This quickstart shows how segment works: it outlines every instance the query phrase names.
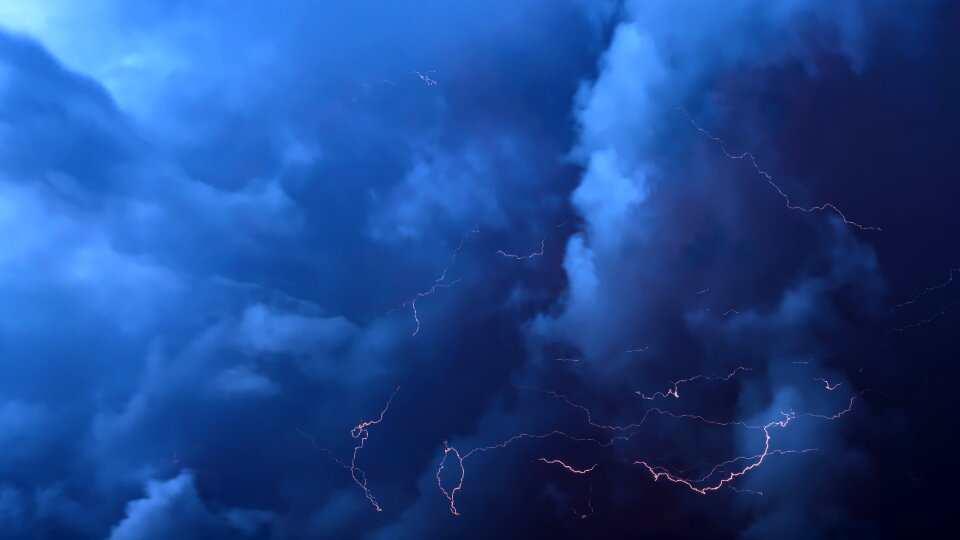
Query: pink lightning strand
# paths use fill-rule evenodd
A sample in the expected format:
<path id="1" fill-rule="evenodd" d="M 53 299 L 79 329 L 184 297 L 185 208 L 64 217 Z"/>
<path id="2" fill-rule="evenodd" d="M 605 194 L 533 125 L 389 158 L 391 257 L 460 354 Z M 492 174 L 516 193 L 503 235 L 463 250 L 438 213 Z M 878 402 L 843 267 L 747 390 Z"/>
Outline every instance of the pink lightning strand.
<path id="1" fill-rule="evenodd" d="M 701 483 L 705 482 L 710 479 L 713 475 L 720 471 L 725 467 L 743 461 L 750 461 L 760 459 L 761 455 L 756 455 L 752 456 L 740 456 L 727 460 L 714 466 L 704 475 L 695 481 Z M 796 450 L 772 450 L 768 452 L 769 456 L 779 455 L 802 454 L 818 451 L 818 448 L 807 448 Z"/>
<path id="2" fill-rule="evenodd" d="M 516 434 L 501 442 L 483 447 L 478 447 L 462 454 L 454 447 L 449 445 L 448 441 L 443 441 L 444 452 L 436 473 L 437 484 L 441 492 L 448 501 L 450 510 L 453 515 L 459 516 L 460 512 L 456 506 L 456 495 L 462 491 L 466 474 L 466 460 L 472 456 L 507 447 L 518 441 L 525 440 L 542 440 L 554 438 L 562 438 L 570 441 L 592 443 L 602 447 L 609 447 L 616 439 L 627 440 L 630 436 L 614 436 L 607 439 L 601 439 L 575 436 L 559 430 L 554 430 L 549 432 L 540 434 L 524 433 Z M 452 456 L 456 460 L 461 473 L 455 485 L 448 491 L 444 486 L 441 476 L 446 466 L 447 460 Z"/>
<path id="3" fill-rule="evenodd" d="M 574 474 L 581 475 L 587 474 L 595 469 L 599 464 L 594 464 L 588 468 L 582 469 L 578 469 L 566 463 L 560 459 L 549 459 L 541 457 L 536 460 L 548 464 L 554 464 L 559 465 L 566 470 Z"/>
<path id="4" fill-rule="evenodd" d="M 588 485 L 588 492 L 587 503 L 588 513 L 583 513 L 578 511 L 570 505 L 568 507 L 574 515 L 581 519 L 586 519 L 590 517 L 594 514 L 594 509 L 592 503 L 592 483 Z"/>
<path id="5" fill-rule="evenodd" d="M 459 244 L 451 257 L 450 261 L 430 287 L 424 291 L 416 293 L 413 298 L 403 303 L 401 307 L 410 307 L 412 312 L 415 323 L 415 327 L 410 337 L 414 337 L 419 333 L 421 326 L 421 322 L 417 308 L 417 303 L 420 299 L 435 294 L 439 289 L 448 288 L 459 282 L 461 278 L 456 279 L 451 282 L 447 282 L 447 274 L 452 266 L 456 262 L 456 258 L 462 249 L 468 235 L 480 233 L 479 229 L 476 225 L 475 228 L 462 236 Z"/>
<path id="6" fill-rule="evenodd" d="M 776 451 L 770 449 L 771 441 L 771 429 L 779 428 L 784 429 L 799 415 L 792 412 L 782 412 L 782 419 L 765 424 L 762 428 L 764 432 L 765 439 L 763 452 L 757 456 L 751 457 L 739 457 L 729 460 L 726 464 L 742 461 L 747 461 L 749 464 L 727 473 L 717 481 L 707 485 L 703 485 L 696 479 L 686 478 L 670 472 L 662 467 L 654 466 L 643 460 L 636 460 L 634 464 L 643 466 L 652 476 L 655 482 L 661 479 L 681 485 L 696 493 L 703 495 L 720 489 L 753 470 L 761 466 L 768 456 L 774 455 Z M 801 415 L 835 421 L 851 411 L 855 400 L 869 390 L 865 390 L 851 397 L 848 407 L 832 415 L 817 414 L 808 412 Z M 816 449 L 807 449 L 799 452 L 813 451 Z"/>
<path id="7" fill-rule="evenodd" d="M 939 284 L 925 288 L 909 300 L 896 305 L 895 308 L 898 308 L 917 303 L 922 298 L 930 293 L 948 286 L 953 282 L 955 273 L 960 272 L 960 268 L 952 268 L 949 272 L 946 280 Z M 899 333 L 928 324 L 944 316 L 949 311 L 960 303 L 960 301 L 955 301 L 944 306 L 941 310 L 926 318 L 893 329 L 892 331 Z"/>
<path id="8" fill-rule="evenodd" d="M 519 255 L 511 253 L 506 252 L 502 250 L 499 250 L 495 253 L 507 258 L 511 258 L 517 260 L 525 260 L 541 256 L 544 254 L 545 244 L 545 239 L 542 239 L 539 251 L 533 252 L 526 255 Z"/>
<path id="9" fill-rule="evenodd" d="M 391 394 L 387 402 L 377 418 L 373 420 L 363 421 L 351 429 L 351 436 L 359 442 L 354 448 L 349 468 L 354 481 L 363 491 L 365 496 L 378 512 L 383 511 L 368 486 L 366 475 L 363 471 L 356 466 L 357 456 L 360 450 L 364 448 L 369 436 L 369 428 L 380 423 L 384 418 L 394 397 L 401 387 L 397 386 L 395 390 Z"/>
<path id="10" fill-rule="evenodd" d="M 684 379 L 682 379 L 672 382 L 670 388 L 664 392 L 659 392 L 649 395 L 639 392 L 635 393 L 645 400 L 653 400 L 659 398 L 664 398 L 668 397 L 679 398 L 679 385 L 699 380 L 709 380 L 728 381 L 742 371 L 751 371 L 753 369 L 741 366 L 739 366 L 730 373 L 725 376 L 712 376 L 700 374 Z"/>
<path id="11" fill-rule="evenodd" d="M 899 327 L 893 329 L 893 332 L 901 333 L 918 327 L 924 326 L 937 320 L 942 317 L 953 308 L 960 304 L 960 301 L 956 301 L 947 305 L 939 311 L 935 313 L 931 316 L 921 320 Z"/>
<path id="12" fill-rule="evenodd" d="M 314 448 L 325 453 L 339 465 L 349 471 L 354 482 L 360 487 L 368 501 L 372 504 L 377 512 L 381 513 L 382 509 L 369 487 L 365 472 L 357 466 L 358 454 L 365 446 L 370 434 L 369 429 L 383 421 L 393 399 L 401 387 L 397 386 L 391 394 L 384 407 L 377 418 L 372 420 L 362 421 L 350 430 L 351 437 L 357 441 L 352 453 L 350 462 L 347 463 L 340 459 L 329 449 L 319 446 L 315 439 L 311 437 L 301 430 L 297 430 L 300 434 L 310 441 Z"/>
<path id="13" fill-rule="evenodd" d="M 699 494 L 704 495 L 725 487 L 741 493 L 752 493 L 762 495 L 762 492 L 737 488 L 731 484 L 735 480 L 760 467 L 770 456 L 811 452 L 817 449 L 785 450 L 771 449 L 772 429 L 785 429 L 799 416 L 836 420 L 853 410 L 854 401 L 869 390 L 863 391 L 851 397 L 847 407 L 833 414 L 781 412 L 781 419 L 762 424 L 751 424 L 739 420 L 725 421 L 709 419 L 700 415 L 674 412 L 658 408 L 647 409 L 640 420 L 624 425 L 605 424 L 594 421 L 592 412 L 585 406 L 577 404 L 564 395 L 553 391 L 529 387 L 525 388 L 547 394 L 583 412 L 588 426 L 613 433 L 607 438 L 580 437 L 556 430 L 541 434 L 520 433 L 494 445 L 475 448 L 463 454 L 444 440 L 443 444 L 444 452 L 436 473 L 437 485 L 448 502 L 451 513 L 456 516 L 461 515 L 455 503 L 457 494 L 462 491 L 466 474 L 465 461 L 472 456 L 494 450 L 505 448 L 518 441 L 531 439 L 544 440 L 558 437 L 573 441 L 592 443 L 600 447 L 609 447 L 617 441 L 630 440 L 651 414 L 677 419 L 696 421 L 708 425 L 759 430 L 764 431 L 764 449 L 760 454 L 749 456 L 738 456 L 714 466 L 706 476 L 699 478 L 688 478 L 641 460 L 636 460 L 634 464 L 643 466 L 653 477 L 655 481 L 662 479 L 682 485 Z M 457 461 L 460 471 L 456 484 L 449 490 L 445 489 L 441 476 L 451 455 Z M 594 469 L 577 469 L 557 460 L 561 466 L 576 474 L 584 474 Z M 704 485 L 711 477 L 723 470 L 725 474 L 714 482 Z M 728 380 L 740 371 L 749 368 L 738 368 L 728 375 L 717 379 Z M 747 464 L 733 470 L 725 470 L 728 466 L 743 462 Z M 540 461 L 551 462 L 544 457 Z"/>
<path id="14" fill-rule="evenodd" d="M 947 280 L 937 285 L 927 287 L 917 294 L 911 299 L 896 305 L 895 307 L 897 308 L 916 303 L 918 301 L 926 295 L 939 289 L 946 287 L 952 283 L 956 272 L 960 272 L 960 268 L 954 268 L 949 271 Z"/>
<path id="15" fill-rule="evenodd" d="M 840 217 L 844 223 L 864 231 L 882 231 L 881 227 L 871 226 L 866 226 L 850 220 L 846 216 L 837 206 L 831 203 L 825 203 L 817 206 L 805 207 L 794 204 L 791 199 L 774 180 L 773 176 L 760 167 L 755 156 L 750 152 L 735 154 L 728 151 L 723 140 L 715 136 L 700 126 L 689 114 L 686 110 L 680 109 L 695 128 L 713 141 L 717 143 L 722 152 L 730 159 L 741 160 L 748 159 L 756 171 L 767 180 L 768 184 L 773 187 L 784 201 L 788 209 L 809 213 L 817 213 L 830 210 Z"/>
<path id="16" fill-rule="evenodd" d="M 831 385 L 831 384 L 827 379 L 823 378 L 815 378 L 814 381 L 823 382 L 825 386 L 826 390 L 831 391 L 835 390 L 842 385 L 842 382 Z"/>

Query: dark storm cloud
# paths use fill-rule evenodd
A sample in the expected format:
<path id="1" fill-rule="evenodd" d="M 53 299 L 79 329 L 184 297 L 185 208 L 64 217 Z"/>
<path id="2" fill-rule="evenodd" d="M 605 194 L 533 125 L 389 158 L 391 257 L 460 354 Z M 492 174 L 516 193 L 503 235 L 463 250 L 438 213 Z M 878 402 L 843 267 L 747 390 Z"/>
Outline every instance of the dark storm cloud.
<path id="1" fill-rule="evenodd" d="M 725 373 L 742 364 L 755 371 L 740 387 L 739 396 L 719 405 L 687 394 L 685 411 L 711 410 L 711 416 L 769 423 L 785 410 L 819 413 L 844 410 L 851 395 L 828 394 L 813 380 L 821 375 L 855 390 L 851 376 L 868 361 L 861 355 L 826 361 L 866 347 L 864 321 L 877 314 L 887 297 L 876 254 L 856 228 L 843 223 L 831 211 L 808 214 L 789 209 L 747 160 L 731 160 L 678 109 L 685 107 L 716 131 L 737 123 L 740 104 L 726 101 L 724 85 L 742 73 L 796 64 L 812 82 L 820 77 L 820 62 L 844 62 L 856 73 L 870 63 L 870 32 L 893 23 L 852 3 L 823 5 L 805 2 L 710 7 L 694 2 L 665 5 L 636 2 L 627 4 L 625 20 L 615 28 L 597 80 L 582 88 L 577 110 L 583 133 L 574 155 L 583 160 L 585 173 L 571 200 L 584 220 L 584 231 L 571 237 L 563 264 L 571 284 L 557 310 L 535 318 L 530 330 L 532 361 L 514 381 L 560 389 L 578 403 L 596 403 L 606 422 L 627 424 L 642 414 L 642 404 L 625 396 L 695 373 Z M 848 487 L 876 472 L 867 450 L 844 441 L 843 429 L 806 420 L 781 437 L 784 448 L 815 447 L 829 457 L 784 463 L 750 476 L 741 487 L 764 491 L 766 499 L 702 503 L 689 501 L 680 487 L 657 492 L 676 503 L 677 518 L 708 519 L 703 527 L 690 525 L 687 534 L 764 536 L 771 534 L 815 537 L 839 531 L 857 536 L 871 530 L 846 510 L 857 493 Z M 528 447 L 510 449 L 510 458 L 483 454 L 467 469 L 464 491 L 486 490 L 489 495 L 461 495 L 461 504 L 479 514 L 460 518 L 501 534 L 544 534 L 549 511 L 541 490 L 525 482 L 532 474 Z M 453 440 L 461 450 L 500 442 L 519 432 L 545 433 L 551 431 L 550 412 L 525 412 L 520 407 L 494 408 L 473 436 Z M 686 536 L 657 518 L 662 507 L 649 504 L 649 477 L 634 472 L 627 503 L 611 486 L 596 493 L 614 507 L 604 524 L 639 522 L 667 536 Z M 676 459 L 703 459 L 688 449 L 730 445 L 736 454 L 759 453 L 756 438 L 680 432 L 667 448 Z M 777 171 L 783 150 L 760 144 L 770 126 L 755 124 L 731 129 L 740 150 L 756 150 L 766 171 Z M 424 536 L 452 534 L 453 529 L 416 506 L 404 521 Z M 563 341 L 579 362 L 556 368 L 541 347 Z M 805 192 L 785 173 L 794 196 L 811 207 L 830 193 Z M 431 470 L 420 481 L 426 499 L 435 481 Z M 402 526 L 384 531 L 383 537 L 404 537 Z M 510 519 L 514 512 L 530 512 L 520 524 Z M 831 485 L 829 497 L 809 486 Z M 636 457 L 636 448 L 627 447 L 620 459 Z M 821 515 L 815 523 L 799 526 L 811 514 Z M 497 509 L 480 503 L 495 496 Z M 457 467 L 445 484 L 456 485 Z M 550 374 L 569 366 L 572 375 Z M 578 426 L 568 420 L 552 426 Z"/>
<path id="2" fill-rule="evenodd" d="M 876 518 L 856 505 L 856 487 L 870 483 L 889 462 L 869 455 L 866 440 L 899 412 L 858 401 L 855 424 L 801 418 L 775 438 L 779 449 L 817 447 L 751 473 L 738 487 L 765 492 L 761 499 L 727 493 L 705 498 L 651 477 L 631 462 L 637 458 L 688 463 L 759 450 L 757 432 L 707 431 L 662 422 L 611 448 L 560 441 L 532 441 L 485 454 L 468 464 L 457 518 L 436 486 L 443 439 L 463 450 L 558 427 L 590 438 L 602 436 L 574 409 L 530 386 L 564 392 L 611 423 L 633 421 L 644 410 L 635 392 L 655 392 L 675 378 L 750 365 L 752 373 L 683 399 L 686 410 L 767 423 L 786 410 L 832 415 L 863 387 L 857 368 L 881 362 L 862 352 L 902 275 L 888 271 L 890 247 L 830 215 L 792 212 L 747 162 L 730 160 L 692 125 L 679 106 L 738 151 L 750 150 L 803 205 L 833 199 L 857 221 L 887 225 L 876 208 L 890 210 L 887 195 L 859 196 L 862 179 L 831 172 L 829 163 L 855 160 L 837 149 L 828 160 L 808 160 L 790 131 L 803 123 L 791 90 L 883 77 L 884 44 L 912 41 L 930 22 L 925 13 L 901 22 L 902 6 L 794 1 L 730 6 L 697 2 L 487 2 L 468 5 L 428 0 L 402 3 L 92 3 L 82 9 L 61 3 L 0 9 L 13 34 L 0 34 L 0 352 L 0 537 L 135 538 L 375 538 L 624 536 L 634 532 L 662 537 L 875 534 Z M 355 448 L 350 427 L 375 418 L 400 386 L 357 459 L 383 512 L 376 512 L 343 466 Z M 600 465 L 588 480 L 557 473 L 534 460 L 548 454 Z M 533 254 L 542 244 L 543 255 L 519 261 L 496 253 Z M 441 480 L 448 488 L 458 472 L 450 465 Z M 827 392 L 815 376 L 844 385 Z M 902 51 L 924 59 L 928 45 Z M 577 519 L 591 503 L 596 515 Z"/>
<path id="3" fill-rule="evenodd" d="M 394 386 L 404 384 L 377 442 L 360 457 L 378 497 L 391 509 L 411 501 L 413 481 L 432 458 L 436 442 L 480 409 L 484 399 L 522 359 L 518 324 L 503 323 L 497 309 L 518 282 L 528 298 L 547 298 L 535 280 L 520 280 L 520 267 L 493 254 L 499 248 L 521 251 L 538 244 L 567 214 L 563 186 L 574 182 L 573 168 L 561 162 L 573 136 L 565 119 L 576 82 L 591 69 L 589 43 L 599 46 L 596 29 L 571 6 L 492 4 L 467 12 L 440 2 L 400 8 L 392 4 L 323 10 L 303 2 L 281 12 L 254 4 L 227 8 L 216 3 L 149 16 L 150 7 L 97 5 L 70 18 L 97 32 L 32 28 L 76 72 L 64 67 L 29 38 L 3 36 L 5 157 L 2 182 L 5 228 L 2 407 L 3 468 L 3 517 L 10 534 L 130 538 L 259 535 L 300 538 L 306 530 L 341 538 L 381 524 L 348 474 L 297 431 L 314 436 L 344 460 L 352 449 L 349 426 L 378 412 Z M 424 327 L 415 341 L 408 300 L 436 280 L 464 233 L 479 225 L 450 271 L 458 285 L 417 303 Z M 513 321 L 532 309 L 514 295 Z M 442 82 L 429 87 L 412 71 L 419 70 Z M 561 237 L 547 238 L 555 260 Z M 524 68 L 534 60 L 541 68 L 535 75 Z M 573 31 L 584 40 L 557 40 Z"/>

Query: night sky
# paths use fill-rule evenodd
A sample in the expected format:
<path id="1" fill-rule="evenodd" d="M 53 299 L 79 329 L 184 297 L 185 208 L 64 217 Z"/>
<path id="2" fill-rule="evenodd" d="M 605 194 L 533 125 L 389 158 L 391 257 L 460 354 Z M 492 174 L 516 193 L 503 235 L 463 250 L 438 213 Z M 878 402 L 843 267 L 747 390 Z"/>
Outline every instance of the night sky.
<path id="1" fill-rule="evenodd" d="M 681 0 L 356 0 L 330 1 L 34 0 L 0 5 L 0 539 L 251 539 L 644 538 L 840 539 L 903 538 L 956 529 L 960 366 L 960 188 L 956 168 L 960 123 L 960 4 L 945 1 Z"/>

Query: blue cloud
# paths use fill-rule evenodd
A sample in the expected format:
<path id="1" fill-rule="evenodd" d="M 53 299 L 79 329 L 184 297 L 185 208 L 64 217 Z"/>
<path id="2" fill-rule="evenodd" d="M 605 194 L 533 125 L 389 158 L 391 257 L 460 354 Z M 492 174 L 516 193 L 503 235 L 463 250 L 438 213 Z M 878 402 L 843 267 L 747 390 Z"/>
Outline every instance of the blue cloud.
<path id="1" fill-rule="evenodd" d="M 631 530 L 654 536 L 869 536 L 891 519 L 863 509 L 857 493 L 904 485 L 885 476 L 908 461 L 906 448 L 883 437 L 917 440 L 930 455 L 946 451 L 927 442 L 931 402 L 901 389 L 904 364 L 950 357 L 950 328 L 924 325 L 918 337 L 884 338 L 890 300 L 950 266 L 943 236 L 956 222 L 947 175 L 954 82 L 947 73 L 953 41 L 931 22 L 953 12 L 888 4 L 741 1 L 733 6 L 695 2 L 496 1 L 470 4 L 433 0 L 332 5 L 312 2 L 100 2 L 81 5 L 46 1 L 0 8 L 0 228 L 0 536 L 55 538 L 251 538 L 618 537 Z M 790 410 L 837 411 L 850 395 L 822 389 L 819 376 L 852 391 L 877 386 L 897 396 L 892 406 L 868 392 L 853 421 L 823 425 L 805 419 L 776 439 L 786 447 L 818 446 L 817 452 L 782 460 L 737 484 L 767 498 L 694 498 L 629 466 L 639 455 L 693 467 L 705 456 L 757 451 L 757 432 L 701 432 L 665 422 L 609 447 L 538 439 L 479 455 L 467 470 L 457 519 L 436 484 L 444 440 L 460 449 L 497 443 L 517 433 L 559 429 L 596 435 L 581 411 L 531 387 L 560 391 L 607 422 L 631 422 L 644 410 L 637 395 L 694 373 L 719 373 L 749 363 L 751 375 L 684 397 L 683 407 L 760 422 Z M 883 224 L 884 235 L 867 234 L 826 213 L 792 211 L 747 160 L 731 159 L 678 108 L 739 151 L 750 150 L 801 206 L 831 200 L 864 222 Z M 384 512 L 375 512 L 347 468 L 359 443 L 350 428 L 377 415 L 398 385 L 391 406 L 355 456 Z M 599 465 L 586 484 L 538 465 L 545 452 Z M 937 311 L 952 288 L 924 299 Z M 589 500 L 596 515 L 577 518 Z"/>

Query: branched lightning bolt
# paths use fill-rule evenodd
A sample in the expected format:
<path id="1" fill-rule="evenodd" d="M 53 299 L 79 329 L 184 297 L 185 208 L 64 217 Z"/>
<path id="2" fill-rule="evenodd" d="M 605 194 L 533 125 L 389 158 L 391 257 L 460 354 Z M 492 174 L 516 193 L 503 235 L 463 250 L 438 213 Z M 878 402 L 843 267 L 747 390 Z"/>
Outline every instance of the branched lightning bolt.
<path id="1" fill-rule="evenodd" d="M 720 471 L 725 467 L 743 461 L 748 461 L 760 459 L 762 455 L 756 455 L 752 456 L 739 456 L 713 466 L 706 474 L 694 481 L 700 483 L 706 482 L 715 474 Z M 777 455 L 800 454 L 804 454 L 810 452 L 819 451 L 815 448 L 808 448 L 797 450 L 772 450 L 768 452 L 769 456 Z"/>
<path id="2" fill-rule="evenodd" d="M 342 461 L 330 450 L 317 444 L 316 440 L 301 430 L 297 430 L 300 434 L 309 440 L 314 448 L 327 454 L 338 464 L 350 472 L 352 479 L 361 489 L 368 500 L 378 512 L 383 511 L 369 487 L 366 475 L 357 465 L 357 460 L 360 450 L 364 448 L 370 434 L 369 429 L 383 421 L 393 399 L 400 388 L 399 386 L 394 389 L 377 419 L 362 421 L 350 430 L 351 437 L 358 442 L 353 450 L 349 464 Z"/>
<path id="3" fill-rule="evenodd" d="M 785 429 L 798 415 L 790 411 L 781 413 L 783 419 L 767 423 L 762 427 L 765 439 L 763 452 L 756 456 L 746 457 L 742 456 L 734 458 L 717 466 L 706 476 L 700 479 L 685 478 L 669 472 L 664 467 L 654 466 L 642 460 L 638 460 L 633 463 L 643 466 L 653 477 L 656 482 L 662 478 L 674 483 L 682 485 L 694 492 L 703 495 L 729 485 L 734 480 L 761 466 L 767 457 L 778 454 L 795 453 L 804 453 L 817 450 L 809 449 L 790 451 L 779 451 L 770 449 L 771 437 L 770 429 L 779 428 Z M 812 413 L 804 413 L 801 415 L 829 420 L 836 420 L 851 411 L 855 400 L 868 390 L 865 390 L 851 397 L 848 407 L 832 415 L 827 415 Z M 728 472 L 719 480 L 707 485 L 701 485 L 721 468 L 740 461 L 746 461 L 751 463 L 741 468 Z"/>
<path id="4" fill-rule="evenodd" d="M 357 456 L 360 450 L 365 447 L 365 444 L 369 437 L 369 428 L 380 423 L 384 418 L 393 399 L 400 387 L 398 386 L 392 393 L 377 419 L 373 420 L 363 421 L 350 430 L 351 436 L 359 442 L 354 448 L 349 468 L 354 481 L 363 491 L 366 497 L 378 512 L 382 510 L 369 488 L 366 476 L 364 472 L 356 466 Z"/>
<path id="5" fill-rule="evenodd" d="M 441 492 L 448 501 L 451 513 L 456 516 L 460 515 L 459 511 L 456 506 L 456 495 L 462 491 L 466 472 L 465 461 L 472 456 L 493 450 L 505 448 L 520 440 L 541 440 L 553 438 L 562 438 L 571 441 L 592 443 L 602 447 L 608 447 L 617 439 L 626 440 L 630 437 L 618 436 L 601 439 L 575 436 L 559 430 L 554 430 L 549 432 L 540 434 L 522 433 L 513 436 L 499 443 L 483 447 L 478 447 L 462 454 L 454 447 L 449 445 L 447 441 L 443 441 L 444 452 L 436 473 L 437 484 Z M 447 460 L 451 455 L 456 460 L 460 469 L 460 476 L 454 487 L 448 491 L 444 486 L 441 475 L 446 465 Z"/>
<path id="6" fill-rule="evenodd" d="M 803 416 L 818 418 L 829 420 L 836 420 L 850 412 L 851 412 L 855 401 L 865 393 L 871 391 L 870 389 L 866 389 L 852 396 L 849 401 L 847 408 L 843 409 L 832 415 L 827 415 L 812 413 L 803 413 Z"/>
<path id="7" fill-rule="evenodd" d="M 762 426 L 764 434 L 764 451 L 757 456 L 749 457 L 737 457 L 720 465 L 726 465 L 746 460 L 750 463 L 738 469 L 726 472 L 719 480 L 703 486 L 701 481 L 676 475 L 659 466 L 654 466 L 643 460 L 636 460 L 633 464 L 643 466 L 652 476 L 655 482 L 663 478 L 670 482 L 682 485 L 699 494 L 704 495 L 730 485 L 730 483 L 762 465 L 768 456 L 774 455 L 775 450 L 771 450 L 771 429 L 778 428 L 785 429 L 796 418 L 796 414 L 792 412 L 781 412 L 782 419 L 770 422 Z M 710 478 L 721 466 L 717 466 L 705 478 Z M 840 412 L 837 417 L 844 413 Z"/>
<path id="8" fill-rule="evenodd" d="M 753 369 L 741 366 L 739 366 L 730 373 L 724 376 L 713 376 L 700 374 L 684 379 L 682 379 L 672 382 L 670 388 L 664 392 L 659 392 L 649 395 L 640 392 L 636 392 L 642 399 L 649 400 L 653 400 L 659 397 L 668 397 L 679 398 L 679 385 L 699 380 L 711 380 L 728 381 L 741 371 L 751 371 Z"/>
<path id="9" fill-rule="evenodd" d="M 677 419 L 694 421 L 713 426 L 732 427 L 764 431 L 764 450 L 757 455 L 738 456 L 713 466 L 706 474 L 700 477 L 687 477 L 643 460 L 637 460 L 633 463 L 644 467 L 653 477 L 655 481 L 662 479 L 681 485 L 696 493 L 703 495 L 725 488 L 738 492 L 762 495 L 760 491 L 736 488 L 732 482 L 758 468 L 771 456 L 814 452 L 815 448 L 792 450 L 771 449 L 772 430 L 787 428 L 798 416 L 835 420 L 852 411 L 855 400 L 869 390 L 862 391 L 851 397 L 847 407 L 833 414 L 781 412 L 781 418 L 762 424 L 753 424 L 738 420 L 725 421 L 709 419 L 700 415 L 673 412 L 659 408 L 652 408 L 645 411 L 640 420 L 624 425 L 614 425 L 595 422 L 591 410 L 574 402 L 564 395 L 553 391 L 529 387 L 522 387 L 549 395 L 584 413 L 588 426 L 611 433 L 605 438 L 575 436 L 563 431 L 556 430 L 541 434 L 520 433 L 494 445 L 475 448 L 464 454 L 444 441 L 444 452 L 436 474 L 438 487 L 448 502 L 451 513 L 457 516 L 461 515 L 456 506 L 456 496 L 463 488 L 466 473 L 465 462 L 471 456 L 497 449 L 502 449 L 520 440 L 562 438 L 572 441 L 593 443 L 599 447 L 609 447 L 617 441 L 631 440 L 651 414 Z M 441 475 L 451 455 L 456 460 L 460 469 L 459 479 L 451 490 L 445 489 Z M 545 463 L 559 465 L 573 474 L 586 474 L 595 469 L 596 464 L 587 469 L 578 469 L 558 459 L 538 458 Z M 674 382 L 674 387 L 660 396 L 678 396 L 677 385 L 697 378 Z M 750 369 L 741 367 L 724 377 L 713 377 L 719 380 L 729 380 L 740 371 Z M 575 515 L 586 516 L 571 508 Z M 741 463 L 745 463 L 733 469 L 729 467 Z"/>
<path id="10" fill-rule="evenodd" d="M 845 224 L 850 225 L 864 231 L 882 231 L 880 227 L 862 225 L 848 219 L 844 213 L 835 205 L 831 203 L 825 203 L 817 206 L 805 207 L 794 204 L 791 199 L 774 180 L 772 175 L 768 173 L 760 167 L 755 156 L 750 152 L 735 154 L 728 151 L 723 140 L 715 136 L 700 126 L 689 114 L 686 109 L 680 109 L 696 129 L 712 140 L 717 143 L 722 152 L 730 159 L 741 160 L 748 159 L 756 171 L 767 180 L 768 184 L 773 187 L 784 201 L 788 209 L 809 213 L 817 213 L 830 210 L 840 217 Z"/>
<path id="11" fill-rule="evenodd" d="M 824 378 L 815 378 L 814 381 L 823 382 L 825 386 L 826 390 L 831 391 L 835 390 L 842 385 L 842 382 L 831 385 L 829 381 Z"/>
<path id="12" fill-rule="evenodd" d="M 511 253 L 506 252 L 502 250 L 499 250 L 495 253 L 504 257 L 511 258 L 518 260 L 525 260 L 544 255 L 545 239 L 541 240 L 541 245 L 539 251 L 532 252 L 526 255 L 519 255 Z"/>
<path id="13" fill-rule="evenodd" d="M 403 303 L 401 307 L 410 307 L 415 321 L 415 328 L 410 337 L 415 337 L 419 332 L 421 324 L 416 305 L 418 301 L 424 297 L 432 295 L 442 288 L 448 288 L 459 282 L 461 278 L 458 278 L 450 282 L 446 281 L 448 272 L 455 262 L 457 256 L 462 249 L 468 235 L 480 233 L 476 225 L 474 229 L 463 235 L 458 246 L 454 252 L 448 264 L 434 281 L 430 287 L 424 291 L 416 293 L 413 298 Z"/>
<path id="14" fill-rule="evenodd" d="M 416 76 L 420 78 L 427 86 L 433 86 L 437 84 L 437 81 L 431 78 L 429 75 L 436 72 L 435 70 L 430 70 L 423 73 L 416 71 L 411 72 L 417 75 Z"/>

